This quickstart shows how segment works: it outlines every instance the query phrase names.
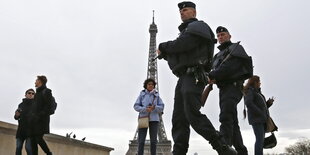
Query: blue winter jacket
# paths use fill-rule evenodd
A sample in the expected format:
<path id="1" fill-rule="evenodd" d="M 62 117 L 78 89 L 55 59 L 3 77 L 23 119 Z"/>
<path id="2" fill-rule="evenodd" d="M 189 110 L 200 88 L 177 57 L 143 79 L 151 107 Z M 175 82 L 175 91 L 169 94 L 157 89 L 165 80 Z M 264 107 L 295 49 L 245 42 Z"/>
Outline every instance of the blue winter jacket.
<path id="1" fill-rule="evenodd" d="M 159 121 L 159 117 L 161 113 L 162 113 L 164 108 L 164 104 L 159 96 L 159 93 L 154 90 L 150 92 L 145 89 L 141 91 L 139 96 L 136 101 L 134 105 L 134 109 L 138 112 L 139 112 L 139 116 L 137 117 L 144 117 L 149 115 L 149 112 L 146 111 L 147 106 L 151 105 L 155 96 L 154 104 L 155 105 L 155 109 L 151 112 L 150 113 L 150 121 Z"/>

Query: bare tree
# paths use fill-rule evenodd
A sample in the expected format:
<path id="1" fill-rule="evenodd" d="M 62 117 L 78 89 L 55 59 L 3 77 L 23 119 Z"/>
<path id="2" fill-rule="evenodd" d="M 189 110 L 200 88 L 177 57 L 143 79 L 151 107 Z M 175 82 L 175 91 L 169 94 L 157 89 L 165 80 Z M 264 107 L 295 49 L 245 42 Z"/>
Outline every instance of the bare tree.
<path id="1" fill-rule="evenodd" d="M 286 152 L 286 153 L 296 155 L 294 154 L 303 155 L 309 155 L 310 153 L 310 140 L 306 138 L 301 138 L 299 141 L 292 145 L 289 145 L 291 146 L 285 148 Z"/>

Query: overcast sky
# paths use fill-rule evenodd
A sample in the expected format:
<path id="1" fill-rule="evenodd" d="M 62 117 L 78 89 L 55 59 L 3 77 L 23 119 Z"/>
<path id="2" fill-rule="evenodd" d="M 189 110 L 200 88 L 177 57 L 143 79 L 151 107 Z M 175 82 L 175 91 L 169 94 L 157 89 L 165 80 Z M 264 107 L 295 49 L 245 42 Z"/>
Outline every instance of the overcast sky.
<path id="1" fill-rule="evenodd" d="M 134 111 L 133 105 L 142 88 L 142 84 L 146 77 L 147 62 L 150 36 L 148 30 L 152 20 L 152 10 L 155 10 L 155 22 L 158 26 L 157 43 L 175 39 L 179 33 L 177 27 L 181 23 L 177 6 L 178 0 L 134 0 L 130 1 L 120 0 L 109 1 L 95 0 L 29 0 L 25 1 L 17 0 L 0 0 L 0 100 L 0 120 L 16 124 L 13 118 L 14 112 L 24 96 L 25 89 L 34 88 L 34 82 L 37 75 L 46 75 L 48 79 L 47 86 L 53 90 L 53 94 L 58 102 L 58 109 L 51 119 L 51 133 L 62 135 L 72 131 L 76 134 L 78 139 L 85 137 L 87 142 L 98 144 L 114 148 L 111 155 L 124 155 L 128 149 L 129 140 L 133 139 L 136 130 L 138 113 Z M 306 0 L 285 1 L 281 0 L 255 0 L 249 1 L 243 0 L 201 1 L 195 0 L 197 7 L 197 18 L 208 23 L 213 30 L 220 25 L 227 27 L 231 33 L 233 42 L 240 41 L 254 62 L 254 74 L 261 76 L 262 90 L 266 97 L 274 96 L 276 100 L 270 111 L 280 131 L 276 133 L 278 140 L 278 147 L 264 152 L 275 153 L 284 152 L 284 148 L 294 143 L 301 137 L 310 138 L 310 121 L 305 119 L 310 118 L 309 89 L 310 68 L 309 53 L 310 46 L 309 41 L 310 30 L 309 11 L 310 1 Z M 162 60 L 158 61 L 159 91 L 165 104 L 163 119 L 168 137 L 171 141 L 171 118 L 172 114 L 174 89 L 177 79 L 170 71 L 166 62 Z M 208 143 L 192 130 L 190 143 L 189 154 L 216 154 Z M 214 89 L 209 97 L 207 106 L 200 110 L 207 115 L 217 128 L 219 127 L 218 118 L 219 111 L 218 104 L 218 90 Z M 239 119 L 244 141 L 250 153 L 253 154 L 255 138 L 251 127 L 246 120 L 242 120 L 243 100 L 239 105 Z"/>

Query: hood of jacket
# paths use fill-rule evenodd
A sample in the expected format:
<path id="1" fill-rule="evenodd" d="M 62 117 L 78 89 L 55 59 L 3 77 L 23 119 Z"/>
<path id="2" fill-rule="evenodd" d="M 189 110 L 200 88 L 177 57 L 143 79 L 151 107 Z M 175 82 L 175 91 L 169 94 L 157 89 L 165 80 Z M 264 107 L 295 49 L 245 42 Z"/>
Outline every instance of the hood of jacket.
<path id="1" fill-rule="evenodd" d="M 159 93 L 154 89 L 151 91 L 149 91 L 145 89 L 143 90 L 142 90 L 140 94 L 143 95 L 149 94 L 154 95 L 157 97 L 159 96 Z"/>

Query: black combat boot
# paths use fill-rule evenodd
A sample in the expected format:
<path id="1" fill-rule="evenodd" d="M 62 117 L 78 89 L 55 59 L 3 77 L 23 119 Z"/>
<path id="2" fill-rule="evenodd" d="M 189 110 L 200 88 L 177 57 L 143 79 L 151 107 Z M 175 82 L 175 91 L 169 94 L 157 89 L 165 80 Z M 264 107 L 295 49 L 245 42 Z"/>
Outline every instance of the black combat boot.
<path id="1" fill-rule="evenodd" d="M 227 145 L 225 145 L 221 146 L 221 147 L 216 149 L 216 151 L 217 151 L 219 155 L 237 155 L 238 153 L 231 147 Z"/>
<path id="2" fill-rule="evenodd" d="M 208 142 L 212 145 L 213 149 L 217 151 L 218 153 L 218 155 L 237 155 L 238 153 L 231 147 L 225 144 L 224 140 L 222 140 L 220 135 L 217 131 L 216 134 L 212 136 L 211 140 Z"/>

